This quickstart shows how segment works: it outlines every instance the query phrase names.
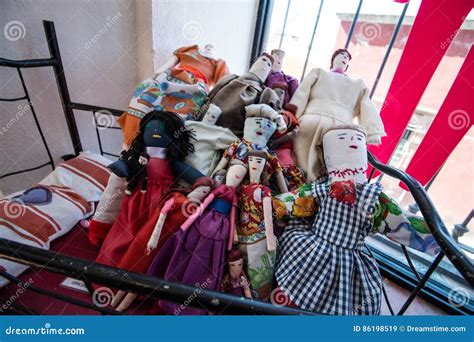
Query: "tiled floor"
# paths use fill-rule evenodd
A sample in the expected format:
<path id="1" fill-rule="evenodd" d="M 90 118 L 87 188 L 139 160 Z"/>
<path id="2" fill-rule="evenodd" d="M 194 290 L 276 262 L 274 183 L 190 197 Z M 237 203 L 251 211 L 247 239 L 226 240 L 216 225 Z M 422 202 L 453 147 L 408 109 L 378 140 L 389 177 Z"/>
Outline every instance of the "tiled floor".
<path id="1" fill-rule="evenodd" d="M 397 313 L 406 300 L 410 294 L 409 291 L 386 279 L 385 278 L 384 282 L 387 294 L 390 302 L 395 313 Z M 419 297 L 417 297 L 407 310 L 405 315 L 447 315 L 447 313 L 436 307 Z M 390 315 L 390 312 L 384 299 L 382 304 L 381 315 Z"/>

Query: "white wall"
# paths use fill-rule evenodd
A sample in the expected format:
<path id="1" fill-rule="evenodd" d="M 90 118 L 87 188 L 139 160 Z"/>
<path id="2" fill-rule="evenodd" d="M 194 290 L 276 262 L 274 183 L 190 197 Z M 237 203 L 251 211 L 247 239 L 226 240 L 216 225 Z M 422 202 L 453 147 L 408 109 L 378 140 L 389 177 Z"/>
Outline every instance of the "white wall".
<path id="1" fill-rule="evenodd" d="M 153 74 L 154 66 L 158 66 L 177 48 L 184 45 L 211 43 L 215 45 L 218 56 L 227 60 L 232 72 L 241 73 L 247 70 L 258 0 L 207 1 L 123 0 L 1 0 L 0 5 L 0 57 L 12 59 L 44 58 L 49 56 L 42 25 L 42 19 L 54 21 L 58 38 L 67 81 L 72 101 L 121 109 L 125 109 L 136 86 L 140 81 Z M 35 127 L 30 111 L 24 109 L 25 101 L 9 103 L 0 102 L 0 175 L 47 162 L 47 156 Z M 24 75 L 32 100 L 55 162 L 60 161 L 60 156 L 73 152 L 56 85 L 51 68 L 25 69 Z M 6 193 L 28 187 L 49 173 L 50 169 L 46 167 L 40 170 L 0 180 L 0 191 Z M 84 150 L 99 151 L 91 113 L 76 111 L 76 117 Z M 0 98 L 17 97 L 23 95 L 15 69 L 0 68 Z M 121 133 L 117 130 L 101 131 L 105 150 L 117 153 L 121 145 Z M 15 31 L 13 21 L 20 22 L 16 26 L 20 30 Z"/>
<path id="2" fill-rule="evenodd" d="M 225 0 L 221 1 L 197 0 L 176 0 L 172 1 L 160 0 L 153 0 L 153 45 L 155 52 L 155 69 L 160 67 L 173 51 L 180 47 L 194 44 L 203 45 L 209 43 L 215 46 L 216 56 L 227 61 L 230 72 L 240 74 L 247 70 L 250 55 L 258 3 L 258 0 Z"/>

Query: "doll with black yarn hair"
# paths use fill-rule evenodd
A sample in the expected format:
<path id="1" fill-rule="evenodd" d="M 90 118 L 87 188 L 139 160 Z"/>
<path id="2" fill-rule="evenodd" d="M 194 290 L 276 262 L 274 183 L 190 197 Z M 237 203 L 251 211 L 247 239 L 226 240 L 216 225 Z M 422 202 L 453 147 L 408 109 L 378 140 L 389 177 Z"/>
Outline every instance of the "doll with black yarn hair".
<path id="1" fill-rule="evenodd" d="M 183 161 L 186 155 L 194 149 L 191 140 L 193 135 L 184 128 L 184 123 L 176 113 L 163 111 L 153 111 L 141 119 L 139 132 L 128 150 L 120 159 L 108 166 L 117 176 L 125 178 L 129 181 L 128 188 L 130 195 L 124 197 L 119 214 L 103 243 L 96 261 L 107 265 L 116 266 L 121 259 L 133 239 L 158 208 L 165 193 L 167 193 L 174 184 L 177 178 L 181 178 L 192 185 L 196 180 L 204 175 Z M 144 165 L 137 167 L 146 155 L 149 159 L 145 166 Z"/>

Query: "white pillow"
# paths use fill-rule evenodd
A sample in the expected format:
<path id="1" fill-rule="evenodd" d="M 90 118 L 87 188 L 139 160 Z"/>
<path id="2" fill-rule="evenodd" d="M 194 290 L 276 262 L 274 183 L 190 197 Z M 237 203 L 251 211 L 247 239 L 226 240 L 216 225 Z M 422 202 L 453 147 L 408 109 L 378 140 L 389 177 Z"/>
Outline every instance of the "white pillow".
<path id="1" fill-rule="evenodd" d="M 57 165 L 56 169 L 41 181 L 39 184 L 46 185 L 55 185 L 68 187 L 84 198 L 87 202 L 94 202 L 99 201 L 106 186 L 111 172 L 107 167 L 112 161 L 100 155 L 89 152 L 81 152 L 79 156 L 66 162 Z"/>

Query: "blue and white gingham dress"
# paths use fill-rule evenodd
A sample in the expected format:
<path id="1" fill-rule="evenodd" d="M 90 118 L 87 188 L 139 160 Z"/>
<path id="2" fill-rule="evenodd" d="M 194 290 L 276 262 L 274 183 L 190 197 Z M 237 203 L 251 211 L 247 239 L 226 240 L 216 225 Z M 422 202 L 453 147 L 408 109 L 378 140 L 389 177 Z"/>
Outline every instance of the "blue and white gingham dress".
<path id="1" fill-rule="evenodd" d="M 373 257 L 362 250 L 365 238 L 372 228 L 371 218 L 382 187 L 379 183 L 361 185 L 357 187 L 357 199 L 354 205 L 348 205 L 329 196 L 329 183 L 313 184 L 313 193 L 320 205 L 320 209 L 313 223 L 304 219 L 292 219 L 281 237 L 275 276 L 279 286 L 293 303 L 304 309 L 326 314 L 341 315 L 376 315 L 380 313 L 382 281 L 377 264 Z"/>

